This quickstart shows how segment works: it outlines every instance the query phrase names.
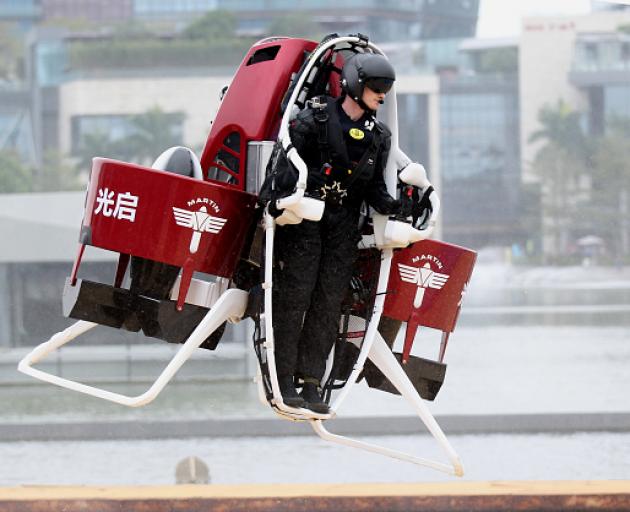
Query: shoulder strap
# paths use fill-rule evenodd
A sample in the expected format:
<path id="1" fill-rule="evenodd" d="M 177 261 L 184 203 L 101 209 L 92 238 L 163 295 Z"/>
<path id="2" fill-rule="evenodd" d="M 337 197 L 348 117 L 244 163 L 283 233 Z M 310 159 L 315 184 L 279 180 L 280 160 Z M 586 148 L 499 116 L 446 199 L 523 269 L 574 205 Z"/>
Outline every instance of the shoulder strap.
<path id="1" fill-rule="evenodd" d="M 330 149 L 328 141 L 328 124 L 329 116 L 327 108 L 327 100 L 326 96 L 318 96 L 310 99 L 310 106 L 313 112 L 313 116 L 318 126 L 318 146 L 320 150 L 322 164 L 325 163 L 330 162 Z"/>
<path id="2" fill-rule="evenodd" d="M 363 172 L 367 166 L 368 159 L 376 159 L 377 153 L 381 143 L 383 133 L 381 128 L 375 119 L 375 127 L 373 133 L 372 143 L 363 155 L 361 159 L 357 164 L 355 169 L 350 178 L 346 181 L 345 186 L 348 190 Z"/>

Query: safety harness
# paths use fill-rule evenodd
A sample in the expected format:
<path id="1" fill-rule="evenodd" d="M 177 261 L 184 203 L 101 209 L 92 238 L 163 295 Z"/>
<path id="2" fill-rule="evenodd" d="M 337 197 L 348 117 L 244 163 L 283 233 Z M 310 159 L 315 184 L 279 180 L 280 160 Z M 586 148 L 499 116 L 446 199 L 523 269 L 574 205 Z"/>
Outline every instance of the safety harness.
<path id="1" fill-rule="evenodd" d="M 318 128 L 318 135 L 317 140 L 322 164 L 332 163 L 331 149 L 329 139 L 328 125 L 331 120 L 331 116 L 328 103 L 326 96 L 318 96 L 310 99 L 310 106 L 313 112 L 313 117 Z M 355 182 L 365 171 L 368 166 L 375 165 L 383 134 L 383 129 L 373 117 L 374 127 L 372 141 L 370 145 L 354 168 L 349 178 L 343 181 L 343 186 L 347 192 Z"/>

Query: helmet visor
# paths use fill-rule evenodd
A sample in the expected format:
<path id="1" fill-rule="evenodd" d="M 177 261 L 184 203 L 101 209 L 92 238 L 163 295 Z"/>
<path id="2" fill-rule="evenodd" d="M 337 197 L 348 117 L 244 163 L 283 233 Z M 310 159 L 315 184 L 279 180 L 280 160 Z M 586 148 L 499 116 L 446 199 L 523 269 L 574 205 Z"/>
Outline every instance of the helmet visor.
<path id="1" fill-rule="evenodd" d="M 383 93 L 387 94 L 391 89 L 393 85 L 394 80 L 387 78 L 368 78 L 365 83 L 365 86 L 371 90 L 377 93 Z"/>

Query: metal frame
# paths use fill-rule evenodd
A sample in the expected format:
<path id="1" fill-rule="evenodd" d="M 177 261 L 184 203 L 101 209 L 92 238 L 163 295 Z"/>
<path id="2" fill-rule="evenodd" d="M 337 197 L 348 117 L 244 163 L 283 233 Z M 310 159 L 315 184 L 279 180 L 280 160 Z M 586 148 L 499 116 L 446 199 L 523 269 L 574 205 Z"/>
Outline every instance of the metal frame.
<path id="1" fill-rule="evenodd" d="M 355 365 L 346 383 L 331 405 L 330 414 L 324 415 L 307 410 L 288 407 L 283 403 L 277 379 L 275 366 L 272 295 L 273 283 L 273 246 L 276 221 L 267 211 L 264 218 L 266 249 L 265 262 L 264 299 L 265 347 L 273 397 L 270 402 L 277 414 L 288 419 L 309 421 L 317 434 L 324 440 L 365 450 L 421 465 L 456 476 L 463 476 L 463 468 L 459 457 L 377 330 L 383 309 L 391 265 L 393 248 L 405 246 L 412 242 L 429 237 L 435 226 L 439 208 L 439 200 L 435 191 L 430 197 L 434 210 L 425 230 L 417 230 L 404 224 L 412 238 L 402 242 L 387 239 L 385 234 L 393 222 L 383 215 L 373 214 L 376 245 L 383 252 L 374 305 L 370 322 Z M 450 465 L 418 457 L 331 433 L 324 427 L 322 420 L 334 417 L 356 382 L 368 356 L 410 404 L 448 457 Z M 328 50 L 338 45 L 346 43 L 360 44 L 365 42 L 351 36 L 333 39 L 322 45 L 315 51 L 297 83 L 285 110 L 279 133 L 279 138 L 286 152 L 288 158 L 298 171 L 298 179 L 295 192 L 291 196 L 278 200 L 276 204 L 278 209 L 299 210 L 298 206 L 304 199 L 308 171 L 306 165 L 291 143 L 288 126 L 294 104 L 306 80 L 318 59 Z M 395 194 L 398 170 L 412 162 L 398 146 L 397 116 L 395 92 L 392 88 L 386 110 L 386 122 L 392 131 L 392 147 L 385 171 L 385 180 L 390 193 Z M 258 381 L 260 397 L 265 398 L 264 385 L 259 375 Z M 367 47 L 378 53 L 383 54 L 377 46 L 367 42 Z"/>
<path id="2" fill-rule="evenodd" d="M 330 414 L 318 414 L 308 410 L 291 408 L 283 403 L 276 375 L 272 321 L 273 249 L 276 220 L 265 211 L 266 256 L 265 260 L 264 299 L 265 347 L 273 396 L 270 403 L 281 417 L 310 422 L 314 430 L 322 439 L 425 466 L 460 477 L 463 473 L 461 461 L 437 423 L 377 330 L 383 309 L 391 264 L 393 248 L 407 245 L 410 241 L 388 240 L 385 235 L 391 220 L 378 214 L 373 214 L 377 248 L 382 249 L 382 259 L 372 315 L 357 361 L 346 383 L 332 404 Z M 418 457 L 331 433 L 321 422 L 334 416 L 356 382 L 368 357 L 375 363 L 413 408 L 448 457 L 450 465 Z M 216 300 L 210 310 L 148 390 L 138 396 L 128 396 L 93 387 L 48 373 L 32 366 L 53 352 L 96 326 L 92 322 L 79 321 L 35 348 L 20 361 L 17 370 L 40 380 L 82 393 L 132 407 L 145 405 L 154 399 L 206 338 L 227 320 L 238 321 L 245 312 L 248 293 L 242 290 L 229 289 L 221 280 L 214 285 L 219 287 Z M 365 46 L 378 53 L 383 53 L 374 45 L 354 36 L 337 38 L 322 44 L 316 49 L 293 91 L 282 120 L 279 136 L 288 157 L 299 173 L 296 189 L 291 196 L 278 200 L 277 207 L 318 220 L 323 212 L 323 203 L 318 205 L 304 195 L 308 170 L 303 160 L 292 146 L 288 130 L 288 123 L 296 100 L 306 80 L 318 59 L 329 49 L 345 43 Z M 397 117 L 395 94 L 393 89 L 386 110 L 386 122 L 392 129 L 392 147 L 385 171 L 385 181 L 391 193 L 395 192 L 398 170 L 412 161 L 398 148 Z M 427 238 L 432 232 L 439 209 L 439 201 L 436 194 L 431 195 L 434 210 L 426 229 L 409 231 L 411 241 Z M 259 389 L 265 397 L 262 381 L 259 377 Z"/>
<path id="3" fill-rule="evenodd" d="M 41 361 L 50 354 L 99 324 L 85 321 L 78 321 L 63 331 L 54 335 L 47 341 L 39 345 L 25 356 L 18 364 L 18 371 L 40 380 L 68 389 L 131 407 L 137 407 L 145 405 L 154 400 L 198 347 L 220 326 L 226 321 L 240 319 L 244 313 L 247 305 L 247 292 L 237 289 L 228 289 L 223 291 L 206 315 L 147 391 L 137 396 L 128 396 L 88 385 L 55 375 L 33 367 L 37 363 Z M 212 286 L 221 286 L 222 282 L 218 282 Z"/>

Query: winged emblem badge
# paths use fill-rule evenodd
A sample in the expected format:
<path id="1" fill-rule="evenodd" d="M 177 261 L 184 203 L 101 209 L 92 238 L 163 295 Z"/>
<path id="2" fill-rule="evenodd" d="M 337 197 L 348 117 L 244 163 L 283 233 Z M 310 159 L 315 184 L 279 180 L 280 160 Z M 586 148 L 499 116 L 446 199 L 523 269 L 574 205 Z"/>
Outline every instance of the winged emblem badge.
<path id="1" fill-rule="evenodd" d="M 208 215 L 206 206 L 202 206 L 198 211 L 192 211 L 176 207 L 172 207 L 175 220 L 177 225 L 188 228 L 193 230 L 190 246 L 190 252 L 194 254 L 198 249 L 202 234 L 206 232 L 215 234 L 219 233 L 227 221 L 225 218 Z"/>
<path id="2" fill-rule="evenodd" d="M 437 289 L 441 289 L 448 280 L 449 275 L 433 271 L 430 267 L 428 261 L 423 267 L 416 267 L 403 264 L 398 264 L 400 277 L 402 281 L 415 284 L 417 285 L 417 290 L 415 295 L 413 304 L 414 308 L 419 308 L 423 302 L 424 293 L 427 288 Z"/>

